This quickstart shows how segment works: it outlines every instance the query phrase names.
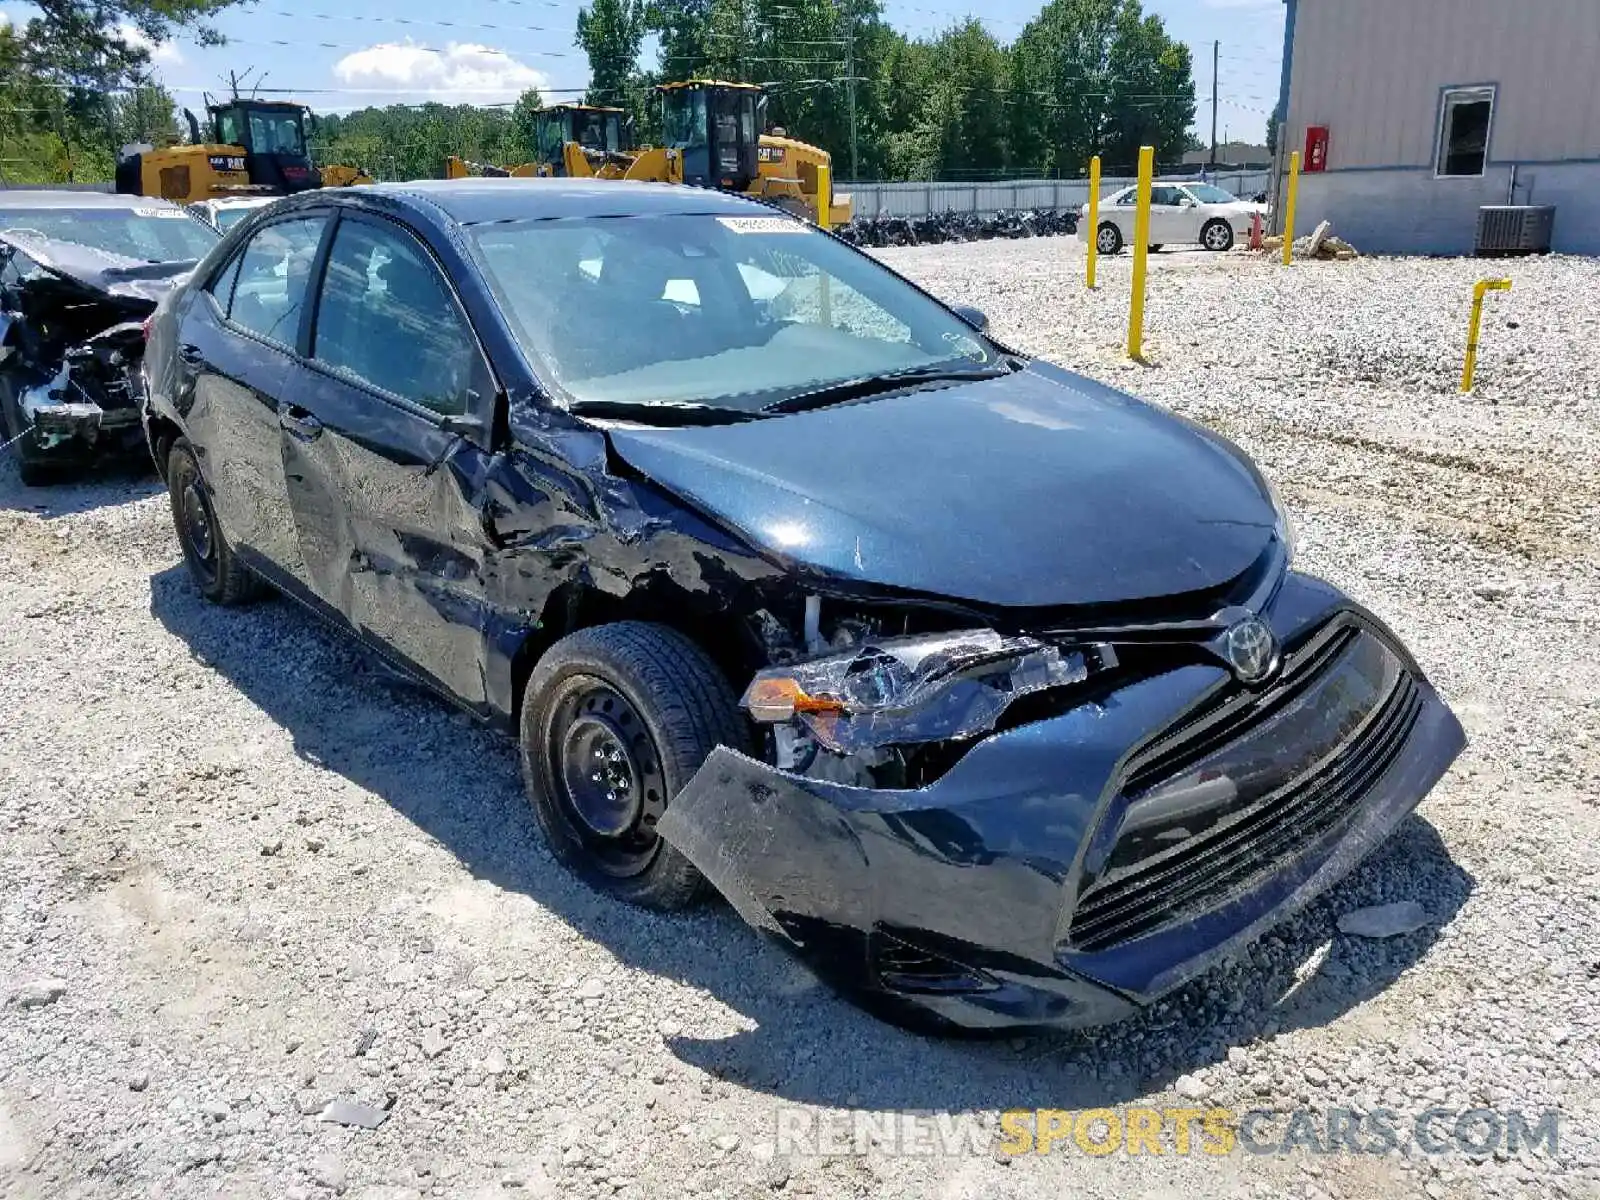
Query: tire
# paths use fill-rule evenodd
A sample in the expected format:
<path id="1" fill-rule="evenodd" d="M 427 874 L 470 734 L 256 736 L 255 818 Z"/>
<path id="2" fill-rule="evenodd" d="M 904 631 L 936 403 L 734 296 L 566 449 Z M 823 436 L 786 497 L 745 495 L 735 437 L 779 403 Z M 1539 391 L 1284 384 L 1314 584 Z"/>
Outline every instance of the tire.
<path id="1" fill-rule="evenodd" d="M 628 621 L 582 629 L 559 640 L 542 656 L 529 679 L 520 717 L 520 755 L 525 787 L 542 833 L 553 854 L 567 868 L 596 889 L 642 907 L 665 910 L 684 908 L 703 897 L 708 884 L 686 857 L 654 833 L 655 820 L 719 744 L 745 750 L 748 729 L 730 685 L 707 655 L 686 637 L 663 625 Z"/>
<path id="2" fill-rule="evenodd" d="M 219 527 L 190 442 L 185 438 L 177 438 L 170 448 L 166 474 L 169 496 L 176 532 L 192 579 L 205 599 L 221 606 L 234 606 L 258 598 L 266 588 L 264 582 L 239 560 L 223 536 Z"/>
<path id="3" fill-rule="evenodd" d="M 1097 231 L 1096 240 L 1097 248 L 1100 254 L 1113 255 L 1119 253 L 1123 246 L 1123 238 L 1117 226 L 1110 222 L 1102 222 Z"/>
<path id="4" fill-rule="evenodd" d="M 1151 253 L 1155 253 L 1159 252 L 1164 244 L 1150 244 L 1147 250 Z"/>
<path id="5" fill-rule="evenodd" d="M 1224 252 L 1232 248 L 1234 241 L 1234 233 L 1230 223 L 1220 219 L 1212 219 L 1203 226 L 1200 233 L 1200 243 L 1207 251 Z"/>

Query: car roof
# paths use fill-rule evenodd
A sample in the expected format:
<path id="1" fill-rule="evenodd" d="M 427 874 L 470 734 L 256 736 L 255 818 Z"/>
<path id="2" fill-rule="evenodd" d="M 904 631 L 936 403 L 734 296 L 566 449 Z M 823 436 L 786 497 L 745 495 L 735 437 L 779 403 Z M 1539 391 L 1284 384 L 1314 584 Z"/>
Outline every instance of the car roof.
<path id="1" fill-rule="evenodd" d="M 708 189 L 633 181 L 550 178 L 475 178 L 465 179 L 366 185 L 337 191 L 354 199 L 364 193 L 397 198 L 416 198 L 429 202 L 458 224 L 468 225 L 548 218 L 688 214 L 757 215 L 774 211 L 768 206 L 741 197 Z"/>
<path id="2" fill-rule="evenodd" d="M 36 211 L 46 209 L 94 209 L 127 210 L 157 208 L 167 208 L 181 211 L 180 206 L 159 198 L 83 190 L 47 189 L 0 189 L 0 211 L 13 210 Z"/>

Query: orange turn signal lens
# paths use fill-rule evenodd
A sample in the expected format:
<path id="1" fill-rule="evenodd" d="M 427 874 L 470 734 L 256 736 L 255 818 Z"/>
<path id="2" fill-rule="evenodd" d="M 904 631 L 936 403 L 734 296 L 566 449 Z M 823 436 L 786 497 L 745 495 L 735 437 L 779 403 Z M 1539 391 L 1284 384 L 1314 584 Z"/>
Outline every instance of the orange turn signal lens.
<path id="1" fill-rule="evenodd" d="M 785 721 L 800 712 L 841 714 L 844 707 L 834 698 L 809 696 L 792 677 L 765 677 L 754 680 L 743 697 L 743 704 L 754 720 L 765 723 Z"/>

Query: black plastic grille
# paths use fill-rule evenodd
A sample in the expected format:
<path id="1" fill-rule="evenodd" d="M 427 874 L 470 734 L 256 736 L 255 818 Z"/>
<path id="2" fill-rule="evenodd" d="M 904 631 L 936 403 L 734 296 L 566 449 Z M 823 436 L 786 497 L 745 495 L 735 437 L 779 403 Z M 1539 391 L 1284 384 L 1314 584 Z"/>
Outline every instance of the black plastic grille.
<path id="1" fill-rule="evenodd" d="M 1397 758 L 1422 708 L 1422 697 L 1411 676 L 1402 669 L 1359 733 L 1315 769 L 1292 780 L 1226 820 L 1164 851 L 1087 884 L 1079 894 L 1067 937 L 1075 950 L 1102 950 L 1212 909 L 1274 872 L 1308 844 L 1348 822 L 1372 786 Z M 1224 738 L 1243 739 L 1263 715 L 1253 705 L 1244 727 L 1235 719 L 1224 720 L 1225 731 L 1211 726 L 1139 766 L 1131 779 L 1150 784 L 1154 769 L 1167 779 L 1217 746 Z M 1354 629 L 1307 649 L 1318 653 L 1297 680 L 1285 680 L 1289 691 L 1300 692 L 1360 635 Z"/>

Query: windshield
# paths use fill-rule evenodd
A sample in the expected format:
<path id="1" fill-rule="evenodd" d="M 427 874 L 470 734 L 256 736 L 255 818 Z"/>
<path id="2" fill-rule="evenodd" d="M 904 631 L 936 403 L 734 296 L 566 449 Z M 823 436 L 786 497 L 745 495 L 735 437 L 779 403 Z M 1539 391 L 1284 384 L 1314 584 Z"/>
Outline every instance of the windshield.
<path id="1" fill-rule="evenodd" d="M 250 150 L 256 153 L 279 154 L 299 157 L 306 153 L 298 114 L 265 112 L 256 110 L 249 113 L 250 137 Z"/>
<path id="2" fill-rule="evenodd" d="M 205 255 L 220 237 L 218 233 L 179 209 L 139 208 L 135 209 L 72 210 L 48 209 L 0 212 L 0 231 L 30 231 L 45 237 L 70 242 L 130 258 L 153 262 L 197 260 Z"/>
<path id="3" fill-rule="evenodd" d="M 1221 188 L 1207 184 L 1192 184 L 1186 186 L 1186 190 L 1200 203 L 1212 204 L 1233 203 L 1237 201 L 1237 197 Z"/>
<path id="4" fill-rule="evenodd" d="M 469 227 L 483 271 L 542 380 L 567 400 L 670 405 L 699 404 L 753 413 L 783 398 L 841 382 L 923 367 L 982 368 L 996 363 L 995 353 L 970 327 L 871 259 L 787 216 L 676 215 L 548 219 Z"/>
<path id="5" fill-rule="evenodd" d="M 664 93 L 663 125 L 665 142 L 669 147 L 693 148 L 706 145 L 707 124 L 706 93 L 701 89 L 668 91 Z"/>

